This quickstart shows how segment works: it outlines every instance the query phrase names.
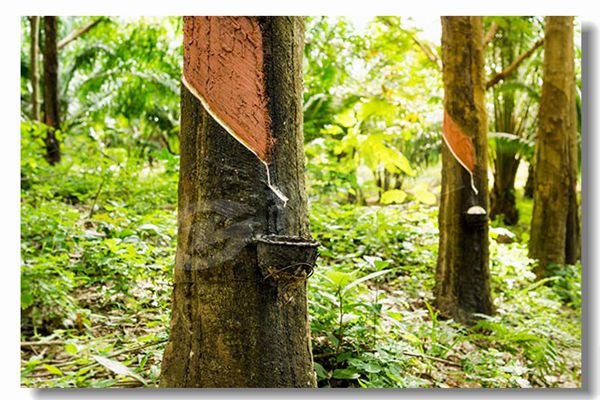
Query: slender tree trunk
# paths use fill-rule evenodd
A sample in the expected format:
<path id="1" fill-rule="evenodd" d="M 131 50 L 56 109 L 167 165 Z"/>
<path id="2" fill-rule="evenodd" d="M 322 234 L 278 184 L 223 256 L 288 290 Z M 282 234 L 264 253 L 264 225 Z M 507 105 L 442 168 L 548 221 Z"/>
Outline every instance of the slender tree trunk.
<path id="1" fill-rule="evenodd" d="M 528 176 L 525 184 L 524 191 L 524 196 L 528 198 L 533 199 L 534 191 L 534 180 L 535 172 L 534 161 L 530 159 L 528 170 Z"/>
<path id="2" fill-rule="evenodd" d="M 312 387 L 316 385 L 313 368 L 307 309 L 306 282 L 302 281 L 287 301 L 281 300 L 282 289 L 261 273 L 258 263 L 260 259 L 254 239 L 257 235 L 272 234 L 309 238 L 310 237 L 305 186 L 302 123 L 302 78 L 303 20 L 298 17 L 259 17 L 258 21 L 263 38 L 264 70 L 267 82 L 272 134 L 276 141 L 272 151 L 271 178 L 290 199 L 285 206 L 266 185 L 267 178 L 265 168 L 255 156 L 225 131 L 208 113 L 186 87 L 182 86 L 181 139 L 181 162 L 179 188 L 178 240 L 174 280 L 171 332 L 163 359 L 160 386 L 165 387 Z M 189 17 L 185 22 L 192 31 L 195 17 Z M 190 40 L 188 29 L 184 29 L 184 40 Z"/>
<path id="3" fill-rule="evenodd" d="M 57 42 L 57 27 L 58 21 L 56 16 L 44 16 L 44 49 L 43 53 L 44 59 L 44 121 L 47 126 L 47 132 L 45 140 L 46 150 L 46 158 L 49 163 L 53 165 L 59 162 L 61 157 L 60 149 L 60 145 L 56 136 L 56 131 L 60 129 L 59 95 L 58 84 L 58 65 Z"/>
<path id="4" fill-rule="evenodd" d="M 534 188 L 534 204 L 529 249 L 530 257 L 540 260 L 536 271 L 538 277 L 544 276 L 549 263 L 563 264 L 576 262 L 579 257 L 580 229 L 579 224 L 579 209 L 576 190 L 578 158 L 577 145 L 576 92 L 574 66 L 573 17 L 547 17 L 545 29 L 545 50 L 543 68 L 543 82 L 539 116 L 540 120 L 539 131 L 536 140 L 536 154 Z"/>
<path id="5" fill-rule="evenodd" d="M 32 111 L 31 115 L 33 121 L 40 121 L 39 83 L 39 26 L 40 16 L 30 16 L 30 35 L 31 39 L 30 46 L 30 77 L 32 88 L 32 101 L 31 99 Z"/>
<path id="6" fill-rule="evenodd" d="M 483 33 L 481 17 L 442 17 L 442 49 L 445 110 L 471 140 L 475 151 L 474 183 L 478 190 L 477 196 L 471 188 L 469 174 L 452 155 L 446 143 L 442 147 L 442 182 L 439 217 L 440 238 L 435 290 L 435 304 L 442 313 L 462 322 L 468 322 L 474 313 L 491 314 L 493 310 L 490 291 L 490 275 L 488 263 L 488 230 L 487 215 L 466 213 L 476 205 L 486 210 L 488 206 L 487 175 L 487 120 L 484 99 L 485 94 L 483 72 Z"/>
<path id="7" fill-rule="evenodd" d="M 518 209 L 516 208 L 515 185 L 515 180 L 520 161 L 514 152 L 503 150 L 497 150 L 495 165 L 494 184 L 490 196 L 490 217 L 492 220 L 501 215 L 503 223 L 507 225 L 513 225 L 517 224 L 519 216 Z"/>

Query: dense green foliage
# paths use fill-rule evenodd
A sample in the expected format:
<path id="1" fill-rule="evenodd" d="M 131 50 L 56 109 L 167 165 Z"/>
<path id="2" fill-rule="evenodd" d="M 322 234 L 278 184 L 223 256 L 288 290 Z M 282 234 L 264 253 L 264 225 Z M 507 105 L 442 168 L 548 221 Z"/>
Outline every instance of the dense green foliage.
<path id="1" fill-rule="evenodd" d="M 420 34 L 398 18 L 378 18 L 361 31 L 344 18 L 310 18 L 307 23 L 305 59 L 305 125 L 307 168 L 312 233 L 321 242 L 319 264 L 309 282 L 309 304 L 316 373 L 320 387 L 568 387 L 581 386 L 581 266 L 557 266 L 550 277 L 536 282 L 526 248 L 532 204 L 523 195 L 524 171 L 517 175 L 518 225 L 508 228 L 496 220 L 491 227 L 491 272 L 496 314 L 467 327 L 441 317 L 431 305 L 437 252 L 437 195 L 440 185 L 439 143 L 441 78 L 435 64 L 413 40 Z M 171 285 L 176 245 L 179 85 L 181 54 L 181 23 L 179 18 L 109 19 L 61 50 L 61 91 L 65 124 L 59 137 L 64 154 L 61 163 L 51 168 L 44 159 L 44 126 L 29 119 L 28 52 L 28 23 L 23 20 L 21 159 L 21 374 L 24 387 L 101 387 L 156 386 L 170 319 Z M 89 18 L 61 18 L 62 37 Z M 420 40 L 436 54 L 435 45 Z"/>

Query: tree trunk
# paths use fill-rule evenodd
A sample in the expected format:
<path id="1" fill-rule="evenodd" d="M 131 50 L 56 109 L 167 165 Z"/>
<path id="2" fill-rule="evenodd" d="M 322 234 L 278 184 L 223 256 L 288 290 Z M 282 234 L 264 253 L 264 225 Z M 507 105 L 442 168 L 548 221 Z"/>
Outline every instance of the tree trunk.
<path id="1" fill-rule="evenodd" d="M 32 88 L 32 101 L 31 99 L 32 110 L 31 117 L 33 121 L 40 121 L 39 83 L 39 26 L 40 16 L 30 16 L 30 35 L 31 39 L 30 46 L 30 77 Z"/>
<path id="2" fill-rule="evenodd" d="M 55 132 L 60 129 L 59 97 L 58 82 L 57 29 L 57 17 L 53 16 L 44 16 L 44 49 L 43 53 L 44 59 L 44 121 L 47 126 L 47 131 L 45 140 L 46 152 L 46 159 L 52 166 L 60 161 L 60 146 Z"/>
<path id="3" fill-rule="evenodd" d="M 516 205 L 515 188 L 515 179 L 520 160 L 514 152 L 502 150 L 496 151 L 494 183 L 490 198 L 490 217 L 493 221 L 497 216 L 502 216 L 503 223 L 507 225 L 515 225 L 518 223 L 519 215 Z"/>
<path id="4" fill-rule="evenodd" d="M 534 183 L 535 169 L 533 160 L 530 160 L 529 163 L 528 172 L 528 176 L 525 184 L 524 191 L 524 196 L 530 199 L 533 199 L 534 191 Z"/>
<path id="5" fill-rule="evenodd" d="M 491 314 L 493 310 L 490 291 L 490 275 L 488 263 L 488 230 L 487 215 L 466 214 L 475 205 L 487 210 L 488 205 L 487 176 L 487 120 L 484 99 L 482 17 L 442 17 L 442 48 L 445 110 L 472 142 L 475 152 L 474 182 L 479 194 L 471 189 L 469 173 L 454 158 L 445 142 L 442 147 L 442 182 L 439 217 L 440 238 L 435 290 L 435 304 L 443 314 L 462 322 L 470 322 L 473 313 Z"/>
<path id="6" fill-rule="evenodd" d="M 240 17 L 257 18 L 263 38 L 262 44 L 272 136 L 277 140 L 272 150 L 271 177 L 289 200 L 285 206 L 266 185 L 267 179 L 264 165 L 215 121 L 186 87 L 182 86 L 181 149 L 179 193 L 178 240 L 174 280 L 172 317 L 170 337 L 164 353 L 160 383 L 161 387 L 314 387 L 316 383 L 313 367 L 307 308 L 306 281 L 302 280 L 285 301 L 281 295 L 286 288 L 261 273 L 255 237 L 263 234 L 310 237 L 305 186 L 302 123 L 302 78 L 303 20 L 299 17 Z M 194 29 L 194 19 L 203 17 L 190 17 L 185 19 L 184 40 L 190 40 L 189 31 Z"/>
<path id="7" fill-rule="evenodd" d="M 539 259 L 539 263 L 535 272 L 538 277 L 544 277 L 549 263 L 562 264 L 566 263 L 573 264 L 579 257 L 580 232 L 579 221 L 579 207 L 577 203 L 577 174 L 578 170 L 576 92 L 574 66 L 573 17 L 547 17 L 545 29 L 545 50 L 543 66 L 543 82 L 539 116 L 539 130 L 536 140 L 536 154 L 534 188 L 534 204 L 529 247 L 530 257 Z"/>
<path id="8" fill-rule="evenodd" d="M 494 184 L 490 196 L 490 217 L 493 221 L 497 216 L 501 216 L 504 224 L 509 225 L 515 225 L 518 221 L 518 210 L 516 206 L 515 188 L 514 187 L 516 174 L 520 161 L 519 155 L 513 144 L 509 144 L 497 139 L 495 148 L 494 167 Z M 510 91 L 497 91 L 494 84 L 493 91 L 494 119 L 493 124 L 495 132 L 504 132 L 521 136 L 517 122 L 519 116 L 514 94 Z M 504 26 L 498 29 L 502 36 L 502 40 L 494 43 L 494 62 L 499 64 L 504 71 L 515 63 L 517 54 L 513 38 L 515 29 L 509 19 Z M 515 74 L 510 74 L 502 79 L 505 83 L 517 82 Z"/>

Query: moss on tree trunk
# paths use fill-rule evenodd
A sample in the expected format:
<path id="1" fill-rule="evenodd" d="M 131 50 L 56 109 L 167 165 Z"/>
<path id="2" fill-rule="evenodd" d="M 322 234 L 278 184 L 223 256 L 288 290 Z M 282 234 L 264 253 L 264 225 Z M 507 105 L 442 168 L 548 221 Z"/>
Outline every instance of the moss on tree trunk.
<path id="1" fill-rule="evenodd" d="M 303 19 L 295 17 L 259 17 L 262 33 L 272 133 L 276 141 L 272 153 L 271 176 L 274 182 L 289 198 L 286 208 L 266 185 L 267 178 L 265 168 L 254 155 L 227 133 L 206 111 L 201 104 L 186 88 L 182 88 L 181 160 L 179 191 L 178 239 L 174 281 L 171 333 L 163 358 L 160 386 L 165 387 L 315 387 L 307 309 L 306 284 L 295 290 L 292 301 L 282 302 L 275 286 L 259 272 L 256 247 L 252 238 L 261 234 L 273 234 L 310 237 L 305 189 L 302 123 L 302 77 Z"/>
<path id="2" fill-rule="evenodd" d="M 474 182 L 479 191 L 477 196 L 471 188 L 469 173 L 455 160 L 445 142 L 442 147 L 442 182 L 439 217 L 440 238 L 435 290 L 435 304 L 442 313 L 459 321 L 468 322 L 474 313 L 492 313 L 488 259 L 488 228 L 487 219 L 476 226 L 468 224 L 465 214 L 470 207 L 476 205 L 488 210 L 487 151 L 487 120 L 484 100 L 482 17 L 442 17 L 442 49 L 445 110 L 471 140 L 475 150 L 475 161 Z"/>
<path id="3" fill-rule="evenodd" d="M 530 257 L 540 260 L 535 273 L 541 278 L 545 273 L 549 263 L 574 264 L 579 257 L 580 236 L 579 213 L 576 190 L 578 161 L 577 136 L 576 93 L 574 66 L 573 17 L 547 17 L 545 29 L 545 48 L 543 67 L 543 82 L 539 116 L 539 130 L 536 139 L 536 152 L 534 186 L 534 203 L 529 249 Z"/>

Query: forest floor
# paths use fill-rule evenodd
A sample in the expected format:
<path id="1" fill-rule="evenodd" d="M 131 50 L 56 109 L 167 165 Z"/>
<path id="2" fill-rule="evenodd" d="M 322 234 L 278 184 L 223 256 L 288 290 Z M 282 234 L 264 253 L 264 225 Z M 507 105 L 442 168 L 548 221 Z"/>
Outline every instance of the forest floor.
<path id="1" fill-rule="evenodd" d="M 437 247 L 437 207 L 413 202 L 391 206 L 328 205 L 312 201 L 311 206 L 312 233 L 322 244 L 316 273 L 309 279 L 309 303 L 315 364 L 319 387 L 579 387 L 581 383 L 581 266 L 563 267 L 554 277 L 536 282 L 526 250 L 526 220 L 516 227 L 492 226 L 490 243 L 492 284 L 496 313 L 468 328 L 440 316 L 431 305 Z M 152 387 L 158 384 L 161 357 L 168 334 L 172 271 L 176 246 L 177 159 L 163 152 L 153 166 L 143 168 L 118 149 L 81 160 L 77 154 L 95 154 L 73 144 L 60 165 L 51 169 L 33 155 L 38 150 L 25 148 L 22 157 L 21 226 L 22 250 L 22 288 L 21 375 L 23 387 Z M 529 204 L 525 199 L 520 207 L 526 219 Z"/>

